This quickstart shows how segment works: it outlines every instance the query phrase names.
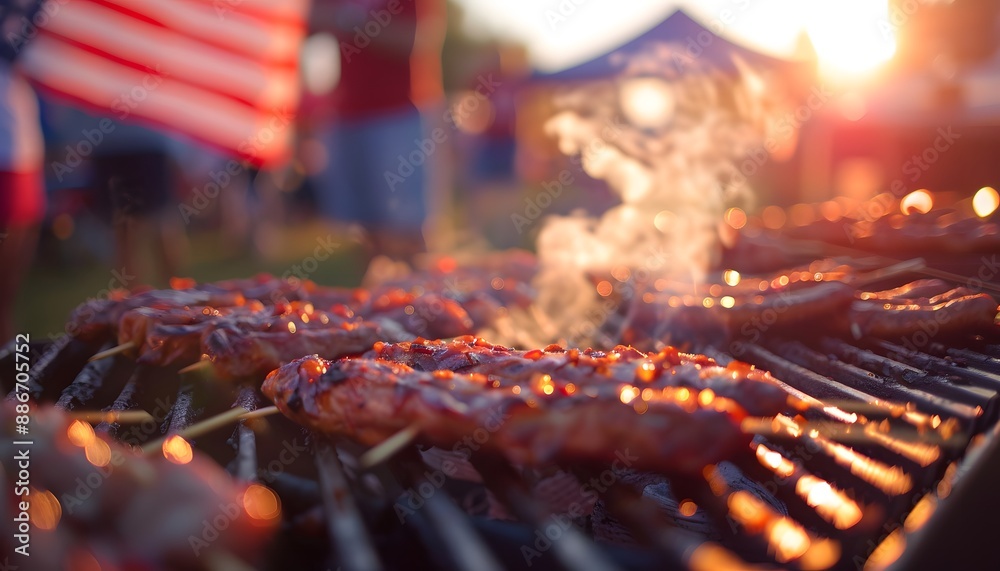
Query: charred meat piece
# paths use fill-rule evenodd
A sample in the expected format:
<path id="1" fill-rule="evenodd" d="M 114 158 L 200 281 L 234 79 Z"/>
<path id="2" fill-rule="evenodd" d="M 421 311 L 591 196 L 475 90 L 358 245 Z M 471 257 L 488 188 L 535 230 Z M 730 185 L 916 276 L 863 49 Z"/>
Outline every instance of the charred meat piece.
<path id="1" fill-rule="evenodd" d="M 118 328 L 118 344 L 134 343 L 138 354 L 137 362 L 159 366 L 181 366 L 190 364 L 198 360 L 202 354 L 201 341 L 204 334 L 229 318 L 259 315 L 270 310 L 260 302 L 255 300 L 241 306 L 216 308 L 205 306 L 162 308 L 143 307 L 129 310 L 121 318 Z"/>
<path id="2" fill-rule="evenodd" d="M 425 443 L 448 448 L 484 427 L 491 435 L 480 448 L 486 453 L 499 454 L 518 464 L 535 465 L 558 461 L 610 463 L 624 456 L 632 468 L 694 475 L 707 465 L 732 457 L 748 445 L 749 439 L 739 428 L 744 412 L 735 402 L 708 393 L 694 395 L 685 390 L 653 391 L 641 396 L 639 388 L 623 384 L 597 370 L 591 374 L 606 380 L 586 382 L 588 389 L 570 390 L 568 385 L 554 389 L 523 385 L 505 386 L 482 374 L 463 375 L 447 371 L 417 371 L 405 365 L 374 359 L 345 359 L 330 361 L 313 356 L 297 360 L 269 374 L 262 389 L 286 416 L 311 429 L 328 434 L 346 435 L 366 445 L 376 445 L 403 429 L 414 425 Z"/>
<path id="3" fill-rule="evenodd" d="M 375 323 L 358 318 L 346 306 L 335 306 L 332 311 L 316 310 L 310 303 L 293 302 L 283 307 L 279 306 L 272 314 L 239 316 L 221 320 L 203 334 L 201 350 L 213 362 L 215 375 L 229 379 L 264 375 L 282 364 L 303 355 L 321 353 L 335 357 L 360 354 L 370 349 L 375 342 L 387 337 L 386 329 Z"/>
<path id="4" fill-rule="evenodd" d="M 520 385 L 541 386 L 551 382 L 553 390 L 563 390 L 571 384 L 574 390 L 598 390 L 612 382 L 632 384 L 641 391 L 647 388 L 655 391 L 684 387 L 695 392 L 708 389 L 717 395 L 733 400 L 749 413 L 755 415 L 774 415 L 789 409 L 789 395 L 768 373 L 737 361 L 723 368 L 709 357 L 682 353 L 671 347 L 652 353 L 646 353 L 621 345 L 606 353 L 593 350 L 564 349 L 556 344 L 542 350 L 520 351 L 489 343 L 482 339 L 465 336 L 449 341 L 431 341 L 420 339 L 412 342 L 392 343 L 376 343 L 373 351 L 366 356 L 407 365 L 418 371 L 446 370 L 464 374 L 481 374 L 502 388 Z"/>
<path id="5" fill-rule="evenodd" d="M 434 293 L 417 294 L 398 289 L 392 289 L 374 294 L 356 313 L 368 320 L 389 319 L 400 325 L 402 329 L 416 336 L 435 338 L 454 337 L 473 333 L 473 322 L 466 311 L 455 301 Z"/>
<path id="6" fill-rule="evenodd" d="M 855 336 L 867 335 L 889 339 L 896 339 L 922 331 L 928 335 L 983 331 L 994 326 L 998 310 L 997 300 L 985 293 L 973 293 L 965 288 L 956 288 L 938 296 L 920 300 L 857 301 L 852 304 L 849 316 L 852 330 Z"/>

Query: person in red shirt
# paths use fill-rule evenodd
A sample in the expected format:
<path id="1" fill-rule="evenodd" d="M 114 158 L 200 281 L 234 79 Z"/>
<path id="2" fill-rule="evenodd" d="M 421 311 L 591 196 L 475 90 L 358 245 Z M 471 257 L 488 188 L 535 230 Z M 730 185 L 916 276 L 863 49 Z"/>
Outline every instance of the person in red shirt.
<path id="1" fill-rule="evenodd" d="M 333 124 L 323 138 L 327 152 L 327 164 L 317 179 L 317 200 L 323 214 L 335 220 L 361 225 L 366 231 L 372 257 L 382 255 L 398 261 L 412 262 L 414 256 L 425 249 L 422 227 L 427 217 L 427 165 L 438 144 L 425 131 L 418 106 L 420 98 L 440 84 L 440 42 L 428 37 L 427 27 L 422 27 L 418 38 L 418 23 L 428 18 L 437 3 L 426 0 L 330 0 L 315 3 L 313 23 L 317 28 L 335 33 L 340 47 L 340 80 L 331 97 Z"/>
<path id="2" fill-rule="evenodd" d="M 34 92 L 13 65 L 23 46 L 30 39 L 17 34 L 25 22 L 31 22 L 40 8 L 40 1 L 0 1 L 0 29 L 4 30 L 6 40 L 0 46 L 0 344 L 14 337 L 13 315 L 15 300 L 23 278 L 34 256 L 40 223 L 45 216 L 46 202 L 43 171 L 44 149 L 37 99 Z"/>

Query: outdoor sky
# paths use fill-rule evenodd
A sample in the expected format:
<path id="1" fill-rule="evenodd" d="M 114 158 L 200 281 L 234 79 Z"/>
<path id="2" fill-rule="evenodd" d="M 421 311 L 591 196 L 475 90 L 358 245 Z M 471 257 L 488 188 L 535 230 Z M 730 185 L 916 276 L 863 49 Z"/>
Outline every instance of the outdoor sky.
<path id="1" fill-rule="evenodd" d="M 466 9 L 466 24 L 471 31 L 520 40 L 527 45 L 532 62 L 542 70 L 555 70 L 577 64 L 624 42 L 652 26 L 680 6 L 704 24 L 720 23 L 724 35 L 748 46 L 776 55 L 791 56 L 800 31 L 807 30 L 823 65 L 847 71 L 862 71 L 876 66 L 893 54 L 894 43 L 887 17 L 887 0 L 505 0 L 457 0 Z"/>

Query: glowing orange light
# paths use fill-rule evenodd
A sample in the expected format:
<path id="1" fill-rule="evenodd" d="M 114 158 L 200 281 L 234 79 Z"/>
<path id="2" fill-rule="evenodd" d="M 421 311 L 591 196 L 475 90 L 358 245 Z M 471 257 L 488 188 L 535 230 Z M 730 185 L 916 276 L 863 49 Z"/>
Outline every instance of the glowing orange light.
<path id="1" fill-rule="evenodd" d="M 635 374 L 638 379 L 644 382 L 652 382 L 656 376 L 656 365 L 652 362 L 648 361 L 644 361 L 636 370 Z"/>
<path id="2" fill-rule="evenodd" d="M 974 195 L 972 203 L 976 215 L 982 218 L 988 217 L 1000 207 L 1000 195 L 993 187 L 983 187 Z"/>
<path id="3" fill-rule="evenodd" d="M 697 509 L 697 505 L 693 501 L 689 500 L 684 500 L 679 504 L 678 510 L 681 515 L 685 517 L 691 517 L 696 513 Z"/>
<path id="4" fill-rule="evenodd" d="M 762 220 L 765 227 L 771 229 L 776 230 L 782 228 L 787 221 L 787 216 L 785 212 L 781 207 L 772 205 L 772 206 L 765 207 L 761 213 Z"/>
<path id="5" fill-rule="evenodd" d="M 933 198 L 927 190 L 921 189 L 908 194 L 900 201 L 900 209 L 903 214 L 909 215 L 914 212 L 925 213 L 929 212 L 933 207 Z"/>
<path id="6" fill-rule="evenodd" d="M 723 279 L 727 285 L 731 286 L 735 286 L 739 284 L 741 279 L 741 276 L 739 272 L 735 270 L 726 270 L 723 274 Z"/>
<path id="7" fill-rule="evenodd" d="M 936 509 L 938 500 L 933 494 L 926 494 L 914 507 L 904 521 L 904 528 L 907 533 L 912 533 L 924 525 L 929 519 Z"/>
<path id="8" fill-rule="evenodd" d="M 289 332 L 294 334 L 296 331 L 296 327 L 294 323 L 292 322 L 288 322 L 287 327 L 287 328 Z"/>
<path id="9" fill-rule="evenodd" d="M 707 406 L 712 403 L 715 398 L 715 393 L 710 389 L 704 389 L 699 393 L 698 398 L 698 402 L 703 406 Z"/>
<path id="10" fill-rule="evenodd" d="M 780 517 L 770 524 L 768 534 L 770 543 L 775 551 L 775 556 L 778 561 L 784 563 L 800 557 L 809 549 L 811 543 L 809 538 L 801 527 L 793 521 L 785 517 Z"/>
<path id="11" fill-rule="evenodd" d="M 491 280 L 491 287 L 495 290 L 501 290 L 504 288 L 505 284 L 504 280 L 500 277 L 496 277 Z"/>
<path id="12" fill-rule="evenodd" d="M 109 446 L 105 441 L 95 437 L 92 441 L 87 444 L 85 448 L 85 455 L 88 461 L 95 466 L 100 467 L 106 466 L 110 463 L 111 457 L 111 451 Z"/>
<path id="13" fill-rule="evenodd" d="M 616 266 L 611 270 L 611 274 L 616 280 L 620 282 L 624 282 L 629 279 L 631 273 L 628 267 L 624 266 Z"/>
<path id="14" fill-rule="evenodd" d="M 281 513 L 280 501 L 276 494 L 267 487 L 257 484 L 250 484 L 244 493 L 242 503 L 247 514 L 254 520 L 267 521 L 276 519 Z"/>
<path id="15" fill-rule="evenodd" d="M 620 399 L 622 403 L 627 404 L 631 403 L 639 394 L 640 391 L 635 387 L 631 386 L 626 386 L 621 389 L 620 394 Z"/>
<path id="16" fill-rule="evenodd" d="M 74 420 L 69 426 L 67 430 L 67 436 L 71 443 L 79 447 L 85 447 L 94 440 L 96 436 L 90 424 L 79 420 Z"/>
<path id="17" fill-rule="evenodd" d="M 789 215 L 792 222 L 795 226 L 805 226 L 815 221 L 815 213 L 810 205 L 806 204 L 795 204 L 789 210 Z"/>
<path id="18" fill-rule="evenodd" d="M 839 529 L 847 529 L 857 524 L 862 518 L 862 512 L 859 506 L 842 493 L 836 490 L 827 482 L 819 478 L 809 475 L 803 475 L 796 484 L 796 492 L 803 497 L 808 505 L 815 508 L 820 515 L 832 523 Z"/>
<path id="19" fill-rule="evenodd" d="M 730 309 L 735 306 L 735 299 L 731 296 L 723 296 L 720 300 L 720 305 L 725 308 Z"/>
<path id="20" fill-rule="evenodd" d="M 191 446 L 182 436 L 176 434 L 169 437 L 163 442 L 162 451 L 165 458 L 171 462 L 181 465 L 189 463 L 193 458 L 193 450 Z"/>
<path id="21" fill-rule="evenodd" d="M 778 475 L 782 477 L 786 477 L 791 476 L 795 469 L 794 464 L 779 453 L 768 448 L 768 447 L 760 443 L 756 450 L 756 457 L 761 464 L 771 469 Z"/>
<path id="22" fill-rule="evenodd" d="M 29 518 L 36 528 L 47 531 L 55 529 L 60 520 L 62 512 L 61 504 L 55 496 L 49 491 L 32 488 L 31 490 L 29 508 Z"/>
<path id="23" fill-rule="evenodd" d="M 820 213 L 827 221 L 834 222 L 840 220 L 843 216 L 843 212 L 840 204 L 834 201 L 826 201 L 820 205 Z"/>
<path id="24" fill-rule="evenodd" d="M 597 288 L 597 293 L 603 297 L 607 297 L 611 294 L 613 289 L 611 283 L 605 280 L 598 283 Z"/>
<path id="25" fill-rule="evenodd" d="M 727 209 L 724 215 L 725 222 L 733 228 L 738 230 L 744 227 L 747 222 L 747 215 L 742 209 L 735 207 Z"/>

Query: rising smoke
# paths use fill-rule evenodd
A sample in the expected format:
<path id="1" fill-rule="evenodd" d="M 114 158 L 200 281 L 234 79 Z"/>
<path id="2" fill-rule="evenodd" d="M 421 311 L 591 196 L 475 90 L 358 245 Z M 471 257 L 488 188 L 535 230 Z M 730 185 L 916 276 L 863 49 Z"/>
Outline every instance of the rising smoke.
<path id="1" fill-rule="evenodd" d="M 760 147 L 778 107 L 760 77 L 740 61 L 734 61 L 736 72 L 715 70 L 703 62 L 688 58 L 671 46 L 662 45 L 628 61 L 618 78 L 568 90 L 556 97 L 557 114 L 544 125 L 566 155 L 581 155 L 583 169 L 592 177 L 606 181 L 622 202 L 598 218 L 577 215 L 548 218 L 536 241 L 541 267 L 536 283 L 539 293 L 537 304 L 553 331 L 568 332 L 569 342 L 594 342 L 591 332 L 637 289 L 636 280 L 662 277 L 700 284 L 721 255 L 720 229 L 725 211 L 732 206 L 748 208 L 753 195 L 736 165 L 751 149 Z M 601 131 L 610 122 L 622 126 L 612 139 L 601 139 Z M 602 291 L 594 285 L 605 278 L 616 290 Z"/>

